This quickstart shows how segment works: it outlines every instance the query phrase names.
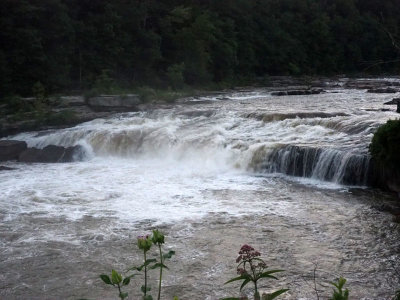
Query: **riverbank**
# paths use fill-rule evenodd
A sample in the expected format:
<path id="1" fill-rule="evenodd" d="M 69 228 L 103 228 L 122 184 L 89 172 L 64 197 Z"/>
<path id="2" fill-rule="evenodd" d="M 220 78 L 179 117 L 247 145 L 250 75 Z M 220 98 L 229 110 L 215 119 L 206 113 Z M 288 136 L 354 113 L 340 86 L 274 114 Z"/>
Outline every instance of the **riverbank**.
<path id="1" fill-rule="evenodd" d="M 0 138 L 3 137 L 16 134 L 27 131 L 37 131 L 55 129 L 60 129 L 69 127 L 98 118 L 105 118 L 118 112 L 128 112 L 145 110 L 152 108 L 161 107 L 172 103 L 179 98 L 204 94 L 204 91 L 191 90 L 173 91 L 164 91 L 149 89 L 141 90 L 136 94 L 105 94 L 107 95 L 89 93 L 88 95 L 66 96 L 52 96 L 39 99 L 39 105 L 37 105 L 38 99 L 34 98 L 23 98 L 15 97 L 2 107 L 3 112 L 0 116 Z"/>

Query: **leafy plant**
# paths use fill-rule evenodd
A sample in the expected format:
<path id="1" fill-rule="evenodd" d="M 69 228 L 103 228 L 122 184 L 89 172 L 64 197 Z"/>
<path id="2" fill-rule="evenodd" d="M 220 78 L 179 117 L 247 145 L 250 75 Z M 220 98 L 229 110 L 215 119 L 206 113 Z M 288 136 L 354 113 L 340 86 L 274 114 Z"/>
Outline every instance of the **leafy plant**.
<path id="1" fill-rule="evenodd" d="M 161 296 L 161 290 L 163 269 L 169 269 L 165 264 L 165 260 L 169 259 L 176 253 L 172 250 L 166 253 L 162 253 L 162 246 L 165 242 L 165 236 L 158 230 L 153 230 L 153 234 L 151 237 L 148 235 L 143 236 L 139 236 L 137 242 L 139 249 L 143 251 L 144 260 L 142 265 L 138 267 L 133 267 L 128 270 L 135 270 L 140 271 L 144 270 L 144 285 L 140 287 L 143 294 L 143 300 L 153 300 L 152 296 L 147 293 L 152 290 L 148 284 L 147 280 L 148 270 L 151 269 L 151 270 L 159 268 L 160 269 L 159 278 L 158 294 L 157 299 L 159 300 Z M 153 244 L 158 246 L 160 261 L 156 261 L 158 260 L 154 258 L 147 259 L 147 254 Z"/>
<path id="2" fill-rule="evenodd" d="M 380 126 L 374 135 L 371 143 L 369 147 L 370 152 L 374 158 L 381 164 L 386 167 L 395 169 L 399 169 L 400 165 L 400 120 L 388 120 L 386 124 Z"/>
<path id="3" fill-rule="evenodd" d="M 136 268 L 139 272 L 140 271 L 144 268 L 144 272 L 145 276 L 144 280 L 144 284 L 145 285 L 141 286 L 141 290 L 143 293 L 143 300 L 151 300 L 153 299 L 151 295 L 147 295 L 147 292 L 151 290 L 151 288 L 147 283 L 147 269 L 148 265 L 154 262 L 156 262 L 156 259 L 147 259 L 147 253 L 150 249 L 152 245 L 152 241 L 148 235 L 144 236 L 139 236 L 137 240 L 137 244 L 140 250 L 143 250 L 144 260 L 144 262 L 140 267 Z"/>
<path id="4" fill-rule="evenodd" d="M 131 277 L 135 275 L 131 275 L 127 277 L 123 278 L 123 276 L 113 269 L 111 275 L 111 277 L 105 274 L 100 275 L 101 280 L 106 284 L 111 285 L 117 288 L 119 293 L 118 295 L 121 300 L 123 300 L 128 297 L 128 292 L 122 292 L 121 287 L 129 285 Z"/>
<path id="5" fill-rule="evenodd" d="M 400 290 L 397 290 L 393 299 L 394 300 L 400 300 Z"/>
<path id="6" fill-rule="evenodd" d="M 331 282 L 330 284 L 334 286 L 335 288 L 333 291 L 333 297 L 329 299 L 332 300 L 348 300 L 349 296 L 349 290 L 346 288 L 344 291 L 343 288 L 346 282 L 346 279 L 342 277 L 341 277 L 336 281 L 338 282 Z"/>
<path id="7" fill-rule="evenodd" d="M 254 286 L 254 300 L 260 300 L 260 295 L 258 289 L 258 281 L 263 278 L 278 279 L 278 278 L 271 274 L 274 274 L 285 270 L 269 270 L 264 260 L 260 258 L 261 254 L 252 247 L 248 245 L 243 245 L 239 251 L 239 255 L 236 261 L 238 264 L 237 268 L 237 272 L 240 276 L 231 279 L 224 284 L 230 283 L 236 281 L 242 281 L 240 288 L 241 291 L 248 283 L 252 282 Z M 272 300 L 289 290 L 287 289 L 280 289 L 270 294 L 263 296 L 263 299 Z M 240 298 L 226 298 L 223 300 L 234 300 Z"/>
<path id="8" fill-rule="evenodd" d="M 168 268 L 164 263 L 165 259 L 170 259 L 175 253 L 174 251 L 170 251 L 167 253 L 162 253 L 162 245 L 165 241 L 164 242 L 165 237 L 162 233 L 157 230 L 153 230 L 152 242 L 159 247 L 159 252 L 160 262 L 155 263 L 151 268 L 152 269 L 160 268 L 159 280 L 158 295 L 157 299 L 160 300 L 161 291 L 162 279 L 163 268 L 169 269 Z"/>

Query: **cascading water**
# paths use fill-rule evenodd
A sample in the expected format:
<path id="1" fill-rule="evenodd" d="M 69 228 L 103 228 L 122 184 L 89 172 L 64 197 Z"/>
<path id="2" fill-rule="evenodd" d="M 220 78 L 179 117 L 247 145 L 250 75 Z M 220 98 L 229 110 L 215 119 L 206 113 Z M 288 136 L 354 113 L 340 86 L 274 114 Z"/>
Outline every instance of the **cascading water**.
<path id="1" fill-rule="evenodd" d="M 391 115 L 380 111 L 363 110 L 359 105 L 356 110 L 351 110 L 347 107 L 340 109 L 348 99 L 341 99 L 336 95 L 335 111 L 330 111 L 328 102 L 333 94 L 314 96 L 310 98 L 320 97 L 318 105 L 306 97 L 299 98 L 293 97 L 274 97 L 258 92 L 246 98 L 238 95 L 242 102 L 231 100 L 218 100 L 211 98 L 205 98 L 208 102 L 197 105 L 182 104 L 171 109 L 161 109 L 139 113 L 124 114 L 109 119 L 92 121 L 73 128 L 46 134 L 21 134 L 15 138 L 27 141 L 29 145 L 41 148 L 51 144 L 64 146 L 83 145 L 90 153 L 101 157 L 110 156 L 137 159 L 141 157 L 154 158 L 173 158 L 177 161 L 206 160 L 210 162 L 214 160 L 219 165 L 223 162 L 227 168 L 235 168 L 263 173 L 281 173 L 286 175 L 310 178 L 347 185 L 365 186 L 368 182 L 368 170 L 370 158 L 366 152 L 372 131 Z M 304 104 L 320 110 L 312 112 L 296 111 Z M 285 101 L 292 101 L 286 108 Z M 357 104 L 364 105 L 364 100 Z M 287 111 L 289 106 L 293 111 Z"/>
<path id="2" fill-rule="evenodd" d="M 398 267 L 399 234 L 388 217 L 370 208 L 377 200 L 391 202 L 390 195 L 362 189 L 355 191 L 346 186 L 364 186 L 368 184 L 369 164 L 368 145 L 377 126 L 397 116 L 394 111 L 384 112 L 379 110 L 393 95 L 370 95 L 361 90 L 341 90 L 315 95 L 273 97 L 270 90 L 259 90 L 183 100 L 166 108 L 157 108 L 142 112 L 118 114 L 108 118 L 95 120 L 62 130 L 25 133 L 9 138 L 23 140 L 31 147 L 43 148 L 48 145 L 72 146 L 81 144 L 86 153 L 82 161 L 62 164 L 24 164 L 10 161 L 5 164 L 17 170 L 0 173 L 0 269 L 5 270 L 0 277 L 0 299 L 66 299 L 87 298 L 112 299 L 114 290 L 105 288 L 96 277 L 114 268 L 122 270 L 140 259 L 134 250 L 135 237 L 158 227 L 167 232 L 167 244 L 173 246 L 180 260 L 172 261 L 163 289 L 167 298 L 210 300 L 230 296 L 233 289 L 222 284 L 234 275 L 235 251 L 244 243 L 251 243 L 269 256 L 271 266 L 288 270 L 281 287 L 289 287 L 288 299 L 309 299 L 315 294 L 302 283 L 306 270 L 313 270 L 313 262 L 318 262 L 323 282 L 331 281 L 338 274 L 348 277 L 352 296 L 356 299 L 387 299 L 400 282 L 394 277 L 393 262 Z M 130 295 L 138 298 L 133 285 Z"/>
<path id="3" fill-rule="evenodd" d="M 265 148 L 259 149 L 264 155 L 259 153 L 253 157 L 251 165 L 254 170 L 260 172 L 277 173 L 281 173 L 292 176 L 311 178 L 324 181 L 331 181 L 340 184 L 351 185 L 366 186 L 368 182 L 368 175 L 370 155 L 355 154 L 333 149 L 326 149 L 292 146 L 285 146 L 280 148 L 275 149 L 265 152 Z"/>

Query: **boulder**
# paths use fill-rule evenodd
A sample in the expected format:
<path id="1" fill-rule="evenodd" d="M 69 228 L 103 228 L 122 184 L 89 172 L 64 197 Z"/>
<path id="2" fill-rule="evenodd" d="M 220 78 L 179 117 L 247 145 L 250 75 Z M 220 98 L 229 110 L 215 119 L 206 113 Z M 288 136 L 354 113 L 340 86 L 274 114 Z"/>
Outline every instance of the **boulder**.
<path id="1" fill-rule="evenodd" d="M 20 154 L 18 159 L 20 162 L 33 163 L 33 162 L 46 163 L 69 162 L 82 160 L 84 156 L 84 151 L 83 147 L 78 145 L 76 146 L 66 148 L 61 146 L 49 145 L 42 149 L 34 148 L 29 148 L 24 151 Z"/>
<path id="2" fill-rule="evenodd" d="M 12 140 L 1 140 L 0 143 L 0 161 L 13 160 L 17 159 L 19 157 L 20 153 L 27 149 L 27 145 L 26 142 L 22 141 Z"/>
<path id="3" fill-rule="evenodd" d="M 102 95 L 90 98 L 87 101 L 88 106 L 90 106 L 93 110 L 98 111 L 107 111 L 111 110 L 118 111 L 128 111 L 137 110 L 137 106 L 141 103 L 139 96 L 134 94 L 129 94 L 127 95 Z"/>

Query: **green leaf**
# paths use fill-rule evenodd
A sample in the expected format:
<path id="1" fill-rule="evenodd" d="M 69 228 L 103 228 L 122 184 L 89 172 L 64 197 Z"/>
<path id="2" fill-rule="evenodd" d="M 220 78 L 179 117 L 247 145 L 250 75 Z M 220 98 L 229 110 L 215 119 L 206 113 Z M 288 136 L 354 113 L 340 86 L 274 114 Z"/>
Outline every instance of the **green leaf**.
<path id="1" fill-rule="evenodd" d="M 122 279 L 122 277 L 119 273 L 118 275 L 118 272 L 113 269 L 112 271 L 111 278 L 113 284 L 117 284 L 121 283 Z"/>
<path id="2" fill-rule="evenodd" d="M 246 279 L 245 279 L 240 288 L 240 292 L 244 287 L 244 286 L 248 284 L 251 280 L 252 279 L 248 278 Z"/>
<path id="3" fill-rule="evenodd" d="M 265 298 L 262 299 L 268 300 L 272 300 L 279 296 L 280 295 L 290 290 L 288 289 L 283 289 L 276 291 L 270 294 L 267 294 Z"/>
<path id="4" fill-rule="evenodd" d="M 151 295 L 147 295 L 143 297 L 143 300 L 153 300 L 153 297 Z"/>
<path id="5" fill-rule="evenodd" d="M 251 277 L 247 274 L 243 274 L 243 275 L 233 278 L 223 284 L 225 284 L 229 283 L 239 280 L 245 280 Z"/>
<path id="6" fill-rule="evenodd" d="M 130 270 L 137 269 L 135 270 L 140 271 L 146 266 L 147 266 L 152 263 L 158 261 L 155 259 L 147 259 L 141 266 L 137 267 L 133 267 L 129 269 L 128 268 L 128 272 Z"/>
<path id="7" fill-rule="evenodd" d="M 105 284 L 113 285 L 112 284 L 112 283 L 108 275 L 103 274 L 101 275 L 100 276 L 100 277 Z"/>
<path id="8" fill-rule="evenodd" d="M 129 268 L 128 267 L 127 272 L 129 271 L 136 270 L 140 271 L 139 268 L 140 267 L 133 266 Z"/>
<path id="9" fill-rule="evenodd" d="M 176 296 L 174 296 L 173 300 L 178 300 L 180 299 Z"/>
<path id="10" fill-rule="evenodd" d="M 141 287 L 141 291 L 144 293 L 150 291 L 151 291 L 151 287 L 147 286 L 145 290 L 145 286 L 143 284 Z"/>
<path id="11" fill-rule="evenodd" d="M 120 293 L 119 296 L 122 300 L 128 297 L 128 292 L 123 292 L 125 293 Z"/>
<path id="12" fill-rule="evenodd" d="M 132 277 L 126 277 L 125 279 L 124 277 L 123 284 L 124 285 L 128 285 L 130 282 L 130 278 Z"/>
<path id="13" fill-rule="evenodd" d="M 163 259 L 170 259 L 174 254 L 175 256 L 175 251 L 171 251 L 173 250 L 169 251 L 168 253 L 164 253 L 163 255 Z"/>
<path id="14" fill-rule="evenodd" d="M 150 269 L 151 269 L 162 268 L 160 267 L 167 269 L 169 268 L 165 265 L 161 263 L 157 263 L 150 267 Z"/>
<path id="15" fill-rule="evenodd" d="M 271 274 L 285 271 L 283 270 L 272 270 L 265 272 L 259 275 L 258 278 L 270 278 L 275 279 L 277 280 L 278 278 L 272 275 L 269 274 Z"/>

